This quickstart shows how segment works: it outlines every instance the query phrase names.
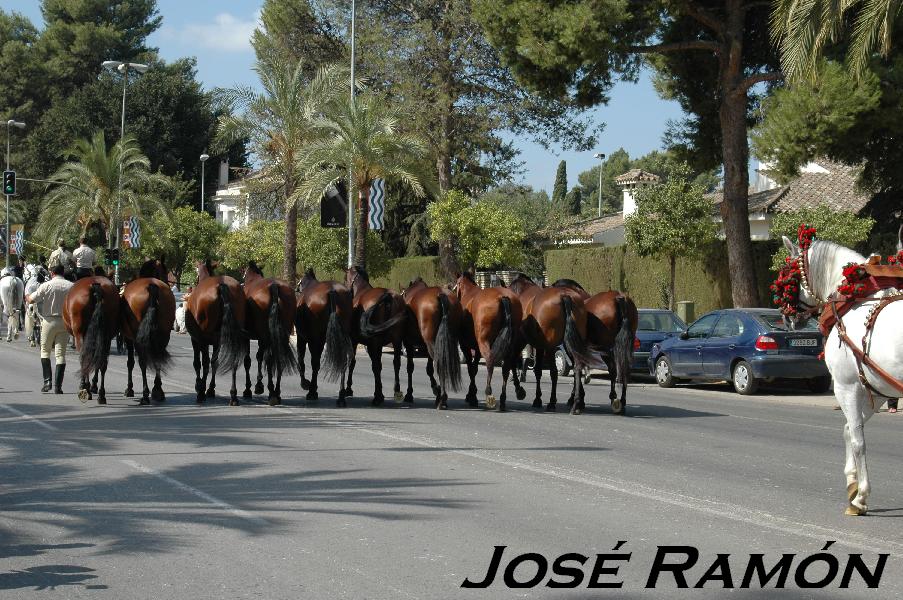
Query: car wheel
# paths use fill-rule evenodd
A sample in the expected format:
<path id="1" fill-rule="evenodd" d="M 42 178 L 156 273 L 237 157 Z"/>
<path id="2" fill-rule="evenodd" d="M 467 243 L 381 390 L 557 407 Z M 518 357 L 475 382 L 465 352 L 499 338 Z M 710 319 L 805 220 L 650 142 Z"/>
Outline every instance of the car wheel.
<path id="1" fill-rule="evenodd" d="M 825 393 L 831 388 L 832 379 L 830 375 L 825 375 L 807 380 L 807 385 L 810 391 L 814 393 Z"/>
<path id="2" fill-rule="evenodd" d="M 759 381 L 754 375 L 751 367 L 748 362 L 740 360 L 734 367 L 732 377 L 732 381 L 735 391 L 742 395 L 749 395 L 754 394 L 757 390 L 759 385 Z"/>
<path id="3" fill-rule="evenodd" d="M 571 372 L 571 366 L 567 356 L 563 350 L 559 349 L 555 354 L 554 359 L 557 371 L 560 376 L 568 376 Z"/>
<path id="4" fill-rule="evenodd" d="M 655 367 L 655 377 L 659 386 L 663 388 L 669 388 L 674 387 L 675 381 L 672 374 L 672 370 L 670 362 L 667 357 L 663 356 L 657 359 Z"/>

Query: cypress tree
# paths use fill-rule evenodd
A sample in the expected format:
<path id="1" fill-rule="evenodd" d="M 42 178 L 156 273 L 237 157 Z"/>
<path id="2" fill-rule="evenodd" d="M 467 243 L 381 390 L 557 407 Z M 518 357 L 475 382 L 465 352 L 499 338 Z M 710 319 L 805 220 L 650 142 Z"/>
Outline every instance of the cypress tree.
<path id="1" fill-rule="evenodd" d="M 565 203 L 565 199 L 568 191 L 567 182 L 566 161 L 562 160 L 558 166 L 551 200 L 553 205 L 557 208 L 566 209 Z"/>

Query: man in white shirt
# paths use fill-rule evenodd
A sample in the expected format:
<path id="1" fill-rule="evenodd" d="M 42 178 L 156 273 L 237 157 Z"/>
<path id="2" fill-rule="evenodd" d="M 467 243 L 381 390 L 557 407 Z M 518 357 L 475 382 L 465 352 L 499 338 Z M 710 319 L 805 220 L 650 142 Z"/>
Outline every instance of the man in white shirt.
<path id="1" fill-rule="evenodd" d="M 56 383 L 54 389 L 55 394 L 63 394 L 61 387 L 65 370 L 66 349 L 69 337 L 62 317 L 65 298 L 73 284 L 64 278 L 64 267 L 58 264 L 51 269 L 53 276 L 50 281 L 43 283 L 36 291 L 25 298 L 27 303 L 36 303 L 42 321 L 41 328 L 41 344 L 40 351 L 44 382 L 41 392 L 49 392 L 52 386 L 50 354 L 54 349 L 56 361 Z"/>
<path id="2" fill-rule="evenodd" d="M 81 238 L 79 247 L 75 249 L 72 255 L 75 263 L 76 271 L 76 279 L 81 279 L 87 277 L 93 276 L 96 259 L 96 254 L 94 250 L 87 245 L 85 238 Z"/>

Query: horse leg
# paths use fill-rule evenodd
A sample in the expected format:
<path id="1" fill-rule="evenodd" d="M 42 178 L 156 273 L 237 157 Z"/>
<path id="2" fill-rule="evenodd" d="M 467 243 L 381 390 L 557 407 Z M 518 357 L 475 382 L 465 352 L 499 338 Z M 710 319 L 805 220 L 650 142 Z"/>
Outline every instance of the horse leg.
<path id="1" fill-rule="evenodd" d="M 99 370 L 100 378 L 100 382 L 98 390 L 97 401 L 98 404 L 106 404 L 105 387 L 105 377 L 106 367 Z M 98 371 L 96 371 L 94 376 L 96 380 L 98 375 Z"/>
<path id="2" fill-rule="evenodd" d="M 318 348 L 312 347 L 310 348 L 311 368 L 311 379 L 309 383 L 308 392 L 306 399 L 309 401 L 318 399 L 318 384 L 317 379 L 320 368 L 321 358 L 323 347 Z M 340 396 L 344 391 L 344 389 L 340 390 Z"/>
<path id="3" fill-rule="evenodd" d="M 209 374 L 210 376 L 210 382 L 205 394 L 207 398 L 215 398 L 216 374 L 217 374 L 219 359 L 219 344 L 215 344 L 213 348 L 212 358 L 210 362 Z"/>
<path id="4" fill-rule="evenodd" d="M 502 389 L 499 397 L 498 408 L 498 412 L 504 412 L 506 408 L 507 385 L 509 377 L 516 372 L 516 364 L 514 359 L 502 361 Z"/>
<path id="5" fill-rule="evenodd" d="M 585 407 L 583 387 L 583 364 L 579 361 L 575 361 L 574 370 L 574 388 L 575 400 L 571 407 L 571 415 L 581 415 Z"/>
<path id="6" fill-rule="evenodd" d="M 516 397 L 519 401 L 525 399 L 527 394 L 526 390 L 522 385 L 522 379 L 525 380 L 525 376 L 522 378 L 518 376 L 518 365 L 517 360 L 520 360 L 524 373 L 526 373 L 526 361 L 522 356 L 511 360 L 511 367 L 513 383 Z"/>
<path id="7" fill-rule="evenodd" d="M 465 397 L 465 401 L 470 407 L 478 407 L 477 388 L 475 381 L 478 368 L 478 359 L 467 350 L 462 347 L 462 350 L 464 354 L 470 381 L 467 393 Z"/>
<path id="8" fill-rule="evenodd" d="M 127 351 L 127 385 L 124 396 L 129 398 L 134 397 L 133 380 L 133 370 L 135 363 L 135 359 L 134 344 L 129 341 L 126 343 Z"/>
<path id="9" fill-rule="evenodd" d="M 282 369 L 277 366 L 276 371 L 275 393 L 276 403 L 281 405 L 281 385 Z"/>
<path id="10" fill-rule="evenodd" d="M 231 376 L 230 399 L 229 406 L 239 406 L 237 384 L 237 366 L 231 370 Z"/>
<path id="11" fill-rule="evenodd" d="M 615 415 L 624 415 L 626 410 L 626 402 L 627 384 L 629 373 L 622 373 L 619 367 L 617 369 L 618 372 L 617 377 L 621 384 L 621 388 L 620 399 L 616 401 L 612 401 L 612 410 Z"/>
<path id="12" fill-rule="evenodd" d="M 535 409 L 541 409 L 542 407 L 541 377 L 542 371 L 542 364 L 544 353 L 542 348 L 536 347 L 534 350 L 534 365 L 533 370 L 534 372 L 536 385 L 535 396 L 532 406 Z"/>
<path id="13" fill-rule="evenodd" d="M 393 364 L 395 378 L 394 381 L 394 399 L 396 403 L 402 401 L 403 397 L 401 390 L 400 376 L 401 362 L 401 342 L 396 342 L 392 345 L 394 349 Z"/>
<path id="14" fill-rule="evenodd" d="M 409 345 L 406 346 L 407 380 L 407 391 L 404 397 L 404 403 L 413 403 L 413 386 L 412 381 L 414 368 L 413 347 Z"/>
<path id="15" fill-rule="evenodd" d="M 429 378 L 432 392 L 434 396 L 440 396 L 441 390 L 434 375 L 434 362 L 431 357 L 427 359 L 426 372 Z"/>
<path id="16" fill-rule="evenodd" d="M 206 373 L 206 366 L 204 369 L 204 378 L 201 377 L 202 362 L 201 358 L 202 354 L 202 349 L 199 343 L 192 339 L 193 355 L 193 365 L 196 375 L 195 387 L 196 395 L 196 402 L 201 404 L 204 400 L 204 392 Z"/>
<path id="17" fill-rule="evenodd" d="M 151 399 L 156 402 L 161 402 L 165 401 L 165 395 L 162 386 L 161 373 L 159 369 L 157 369 L 155 374 L 154 385 L 152 389 L 151 395 Z"/>
<path id="18" fill-rule="evenodd" d="M 143 387 L 142 397 L 140 401 L 140 405 L 149 405 L 150 403 L 149 398 L 150 394 L 150 390 L 147 381 L 147 365 L 145 360 L 139 355 L 139 365 L 141 372 Z"/>
<path id="19" fill-rule="evenodd" d="M 852 448 L 850 428 L 848 423 L 844 423 L 843 434 L 845 445 L 845 464 L 844 471 L 846 478 L 847 486 L 848 506 L 847 511 L 853 510 L 852 503 L 853 499 L 858 495 L 858 474 L 856 468 L 856 460 Z"/>
<path id="20" fill-rule="evenodd" d="M 249 348 L 247 349 L 243 362 L 245 373 L 245 388 L 242 395 L 244 399 L 252 399 L 252 383 L 250 375 L 250 371 L 252 364 Z"/>
<path id="21" fill-rule="evenodd" d="M 501 410 L 492 389 L 492 381 L 494 369 L 494 365 L 489 361 L 487 359 L 486 364 L 487 380 L 485 390 L 484 389 L 486 409 L 496 409 Z"/>
<path id="22" fill-rule="evenodd" d="M 275 370 L 277 369 L 275 356 L 271 356 L 266 362 L 267 374 L 267 380 L 268 402 L 271 407 L 280 404 L 279 399 L 276 393 L 276 389 L 274 383 Z"/>
<path id="23" fill-rule="evenodd" d="M 347 407 L 346 395 L 346 373 L 347 372 L 343 371 L 340 376 L 340 383 L 336 406 L 339 408 L 343 408 Z"/>
<path id="24" fill-rule="evenodd" d="M 93 393 L 97 393 L 98 391 L 98 370 L 95 370 L 92 380 L 91 385 L 90 391 Z"/>
<path id="25" fill-rule="evenodd" d="M 558 372 L 557 365 L 553 359 L 549 369 L 551 382 L 551 388 L 550 397 L 545 409 L 548 412 L 555 412 L 557 408 L 557 398 Z"/>
<path id="26" fill-rule="evenodd" d="M 374 378 L 374 394 L 370 404 L 373 406 L 381 406 L 384 401 L 384 396 L 382 388 L 381 374 L 382 368 L 381 360 L 382 352 L 382 348 L 377 341 L 367 346 L 367 351 L 371 361 L 371 367 Z"/>
<path id="27" fill-rule="evenodd" d="M 310 386 L 310 381 L 305 378 L 305 364 L 306 344 L 299 335 L 297 338 L 297 344 L 298 366 L 301 379 L 301 386 L 303 390 L 308 390 Z"/>
<path id="28" fill-rule="evenodd" d="M 610 401 L 613 401 L 617 399 L 616 386 L 618 373 L 614 362 L 609 356 L 604 359 L 609 375 L 611 386 L 609 397 Z"/>
<path id="29" fill-rule="evenodd" d="M 852 456 L 853 471 L 847 474 L 849 504 L 844 514 L 854 516 L 865 515 L 868 509 L 867 500 L 870 490 L 866 461 L 866 449 L 864 433 L 864 423 L 872 413 L 867 391 L 857 382 L 849 384 L 839 384 L 835 379 L 835 395 L 845 415 L 847 422 L 844 433 L 845 437 L 849 436 L 848 451 Z M 856 483 L 855 494 L 851 484 Z"/>
<path id="30" fill-rule="evenodd" d="M 264 390 L 262 369 L 265 359 L 267 346 L 259 341 L 259 346 L 256 355 L 258 369 L 257 374 L 257 378 L 254 390 L 255 394 L 259 395 L 263 394 Z"/>
<path id="31" fill-rule="evenodd" d="M 344 390 L 345 397 L 353 397 L 353 375 L 356 365 L 356 357 L 357 345 L 355 344 L 348 367 L 347 380 L 346 385 L 343 385 L 341 389 Z"/>

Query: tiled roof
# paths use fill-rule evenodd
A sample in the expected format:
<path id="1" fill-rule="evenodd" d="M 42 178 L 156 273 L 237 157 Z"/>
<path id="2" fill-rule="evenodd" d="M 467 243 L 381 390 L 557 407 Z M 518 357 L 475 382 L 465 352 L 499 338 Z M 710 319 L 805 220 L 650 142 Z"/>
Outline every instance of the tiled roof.
<path id="1" fill-rule="evenodd" d="M 632 169 L 627 172 L 614 178 L 615 183 L 622 184 L 631 183 L 641 181 L 656 182 L 660 179 L 658 175 L 638 169 Z"/>
<path id="2" fill-rule="evenodd" d="M 622 213 L 617 213 L 583 221 L 575 224 L 568 233 L 574 237 L 590 239 L 597 234 L 624 226 L 624 217 Z"/>

